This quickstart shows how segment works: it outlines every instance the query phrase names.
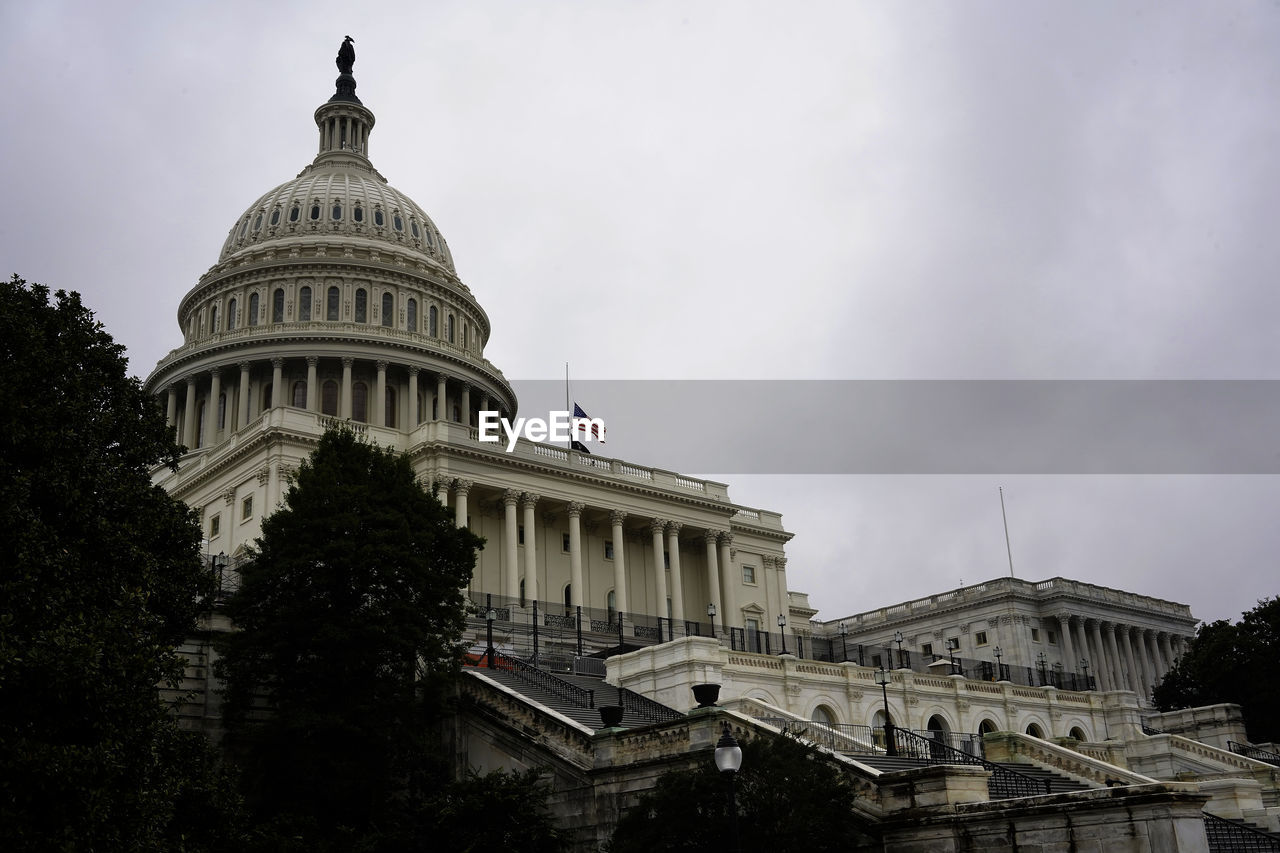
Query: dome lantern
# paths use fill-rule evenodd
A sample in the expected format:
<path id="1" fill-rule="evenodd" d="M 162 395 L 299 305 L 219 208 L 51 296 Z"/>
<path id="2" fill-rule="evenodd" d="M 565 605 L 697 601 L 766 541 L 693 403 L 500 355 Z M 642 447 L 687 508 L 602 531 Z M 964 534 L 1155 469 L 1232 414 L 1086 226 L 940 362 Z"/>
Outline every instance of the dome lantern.
<path id="1" fill-rule="evenodd" d="M 335 93 L 327 102 L 316 110 L 315 119 L 319 132 L 319 145 L 317 161 L 329 154 L 345 155 L 354 154 L 367 160 L 368 136 L 375 122 L 374 114 L 365 107 L 355 93 L 356 82 L 352 74 L 355 59 L 354 40 L 347 35 L 335 60 L 340 73 L 335 82 Z"/>

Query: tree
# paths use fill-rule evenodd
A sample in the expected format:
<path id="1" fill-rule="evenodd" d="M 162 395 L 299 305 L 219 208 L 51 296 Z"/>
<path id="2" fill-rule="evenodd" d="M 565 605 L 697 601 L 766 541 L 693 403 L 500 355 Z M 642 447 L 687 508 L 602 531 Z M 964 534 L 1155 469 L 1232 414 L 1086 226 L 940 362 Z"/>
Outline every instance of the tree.
<path id="1" fill-rule="evenodd" d="M 465 614 L 463 597 L 482 539 L 455 525 L 451 514 L 418 483 L 406 457 L 362 442 L 348 430 L 327 431 L 288 489 L 283 507 L 264 521 L 262 536 L 242 568 L 241 586 L 228 603 L 226 612 L 238 629 L 222 639 L 219 672 L 226 682 L 224 713 L 231 753 L 242 765 L 245 795 L 258 816 L 315 849 L 315 845 L 357 846 L 377 827 L 397 822 L 404 811 L 440 786 L 446 768 L 432 764 L 438 748 L 437 722 L 444 692 L 460 665 Z"/>
<path id="2" fill-rule="evenodd" d="M 742 744 L 743 762 L 735 782 L 742 851 L 772 853 L 779 850 L 846 851 L 868 840 L 853 806 L 856 792 L 847 774 L 812 746 L 788 735 L 772 737 L 760 736 Z M 611 853 L 652 853 L 656 851 L 698 851 L 724 848 L 728 834 L 728 801 L 725 783 L 709 755 L 693 769 L 670 772 L 660 777 L 654 789 L 618 822 L 610 847 Z"/>
<path id="3" fill-rule="evenodd" d="M 214 582 L 199 555 L 200 529 L 192 511 L 151 484 L 150 471 L 155 464 L 176 465 L 180 452 L 157 404 L 126 371 L 127 359 L 75 293 L 57 292 L 52 302 L 47 288 L 15 277 L 0 286 L 0 511 L 0 847 L 8 851 L 63 849 L 126 850 L 199 849 L 217 839 L 183 839 L 182 817 L 234 807 L 202 735 L 179 731 L 159 696 L 158 684 L 178 682 L 184 664 L 175 649 L 193 630 Z"/>
<path id="4" fill-rule="evenodd" d="M 1154 691 L 1153 699 L 1158 709 L 1167 710 L 1221 703 L 1234 703 L 1242 706 L 1249 738 L 1255 742 L 1274 742 L 1280 739 L 1280 644 L 1280 597 L 1260 600 L 1255 608 L 1243 613 L 1241 621 L 1234 624 L 1225 620 L 1202 624 L 1183 655 Z"/>

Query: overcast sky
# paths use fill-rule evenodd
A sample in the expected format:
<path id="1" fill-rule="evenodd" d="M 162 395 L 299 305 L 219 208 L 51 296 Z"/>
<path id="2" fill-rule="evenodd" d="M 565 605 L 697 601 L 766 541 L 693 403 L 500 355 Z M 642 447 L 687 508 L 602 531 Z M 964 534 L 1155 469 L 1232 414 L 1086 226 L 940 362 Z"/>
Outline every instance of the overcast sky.
<path id="1" fill-rule="evenodd" d="M 6 271 L 82 294 L 143 376 L 179 341 L 177 302 L 215 260 L 229 227 L 260 194 L 297 174 L 316 153 L 312 111 L 332 94 L 337 47 L 346 33 L 356 38 L 358 94 L 378 118 L 368 151 L 379 171 L 432 215 L 494 327 L 486 355 L 511 378 L 576 379 L 1280 379 L 1280 5 L 1275 2 L 694 2 L 581 2 L 243 3 L 46 3 L 1 5 L 5 184 L 0 240 Z M 1000 469 L 961 475 L 761 475 L 691 469 L 728 482 L 735 501 L 781 512 L 790 531 L 788 578 L 829 619 L 1009 573 L 997 486 L 1004 485 L 1015 574 L 1033 580 L 1059 575 L 1185 602 L 1200 619 L 1235 618 L 1259 598 L 1277 594 L 1280 480 L 1276 476 L 1038 475 Z M 772 425 L 776 442 L 838 447 L 846 435 L 819 412 L 781 410 L 774 395 L 759 394 L 745 417 Z M 644 418 L 618 420 L 580 396 L 586 410 L 609 421 L 611 454 L 641 446 Z M 654 415 L 685 419 L 688 429 L 733 436 L 738 419 L 711 408 Z"/>

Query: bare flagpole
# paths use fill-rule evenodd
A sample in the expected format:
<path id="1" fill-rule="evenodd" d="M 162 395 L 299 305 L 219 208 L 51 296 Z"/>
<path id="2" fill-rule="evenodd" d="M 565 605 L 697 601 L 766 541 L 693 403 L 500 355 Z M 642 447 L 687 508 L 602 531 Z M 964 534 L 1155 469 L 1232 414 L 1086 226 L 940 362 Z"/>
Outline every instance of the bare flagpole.
<path id="1" fill-rule="evenodd" d="M 570 406 L 570 393 L 569 370 L 569 362 L 565 363 L 565 393 L 566 397 L 565 410 L 571 418 L 573 411 Z M 573 431 L 570 430 L 569 442 L 568 446 L 571 451 L 573 448 Z"/>
<path id="2" fill-rule="evenodd" d="M 1003 487 L 999 486 L 999 491 L 1006 542 L 1009 564 L 1011 578 L 1015 577 L 1014 572 L 1011 550 L 1005 506 L 1003 495 Z"/>

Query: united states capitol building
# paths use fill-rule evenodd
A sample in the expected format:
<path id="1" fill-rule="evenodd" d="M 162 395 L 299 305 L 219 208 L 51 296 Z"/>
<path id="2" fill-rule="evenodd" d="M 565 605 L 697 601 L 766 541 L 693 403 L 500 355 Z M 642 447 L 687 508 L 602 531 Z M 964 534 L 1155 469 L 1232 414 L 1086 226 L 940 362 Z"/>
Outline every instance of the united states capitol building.
<path id="1" fill-rule="evenodd" d="M 444 235 L 422 207 L 386 182 L 371 160 L 375 114 L 361 101 L 348 60 L 329 99 L 314 111 L 316 154 L 298 175 L 261 195 L 233 220 L 215 262 L 177 305 L 182 344 L 163 358 L 146 380 L 187 451 L 177 471 L 157 470 L 156 483 L 200 511 L 208 552 L 232 589 L 236 564 L 325 430 L 339 424 L 403 454 L 456 519 L 485 539 L 470 582 L 472 663 L 462 678 L 461 715 L 450 740 L 459 769 L 543 767 L 556 789 L 557 810 L 580 850 L 597 849 L 620 814 L 665 769 L 707 759 L 726 722 L 738 737 L 790 729 L 822 745 L 857 778 L 869 850 L 970 850 L 961 839 L 1057 838 L 1082 850 L 1219 850 L 1241 821 L 1280 830 L 1280 769 L 1266 759 L 1273 751 L 1247 742 L 1238 710 L 1228 705 L 1157 715 L 1149 692 L 1174 663 L 1198 624 L 1187 605 L 1057 577 L 1036 582 L 1004 577 L 872 611 L 828 619 L 787 581 L 787 532 L 777 511 L 735 504 L 725 484 L 568 447 L 522 440 L 512 448 L 478 440 L 481 411 L 513 419 L 520 410 L 514 386 L 485 355 L 493 330 L 480 298 L 463 282 Z M 182 711 L 189 725 L 216 727 L 217 698 L 207 641 L 191 641 L 187 684 L 197 698 Z M 719 685 L 718 699 L 694 709 L 693 685 Z M 602 721 L 600 707 L 621 708 L 621 720 Z M 231 629 L 215 612 L 211 627 Z"/>

